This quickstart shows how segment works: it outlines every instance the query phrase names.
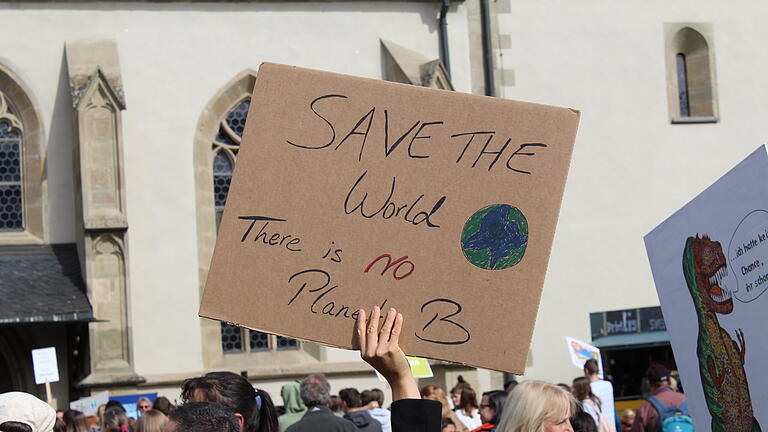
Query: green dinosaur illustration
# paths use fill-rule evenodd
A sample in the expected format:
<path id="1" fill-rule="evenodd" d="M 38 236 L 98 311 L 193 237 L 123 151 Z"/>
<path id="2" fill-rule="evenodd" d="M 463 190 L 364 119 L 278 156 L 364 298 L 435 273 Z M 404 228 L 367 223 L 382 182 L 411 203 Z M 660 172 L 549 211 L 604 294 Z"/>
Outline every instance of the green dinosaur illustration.
<path id="1" fill-rule="evenodd" d="M 760 425 L 754 417 L 744 364 L 746 349 L 744 333 L 740 328 L 735 331 L 736 341 L 734 341 L 726 330 L 720 327 L 716 314 L 730 314 L 733 309 L 733 301 L 732 292 L 725 285 L 724 280 L 728 273 L 727 265 L 720 243 L 711 241 L 705 234 L 700 239 L 698 235 L 687 239 L 683 256 L 683 269 L 688 288 L 695 304 L 699 326 L 697 353 L 702 384 L 708 409 L 711 415 L 711 431 L 716 432 L 738 432 L 761 431 Z"/>

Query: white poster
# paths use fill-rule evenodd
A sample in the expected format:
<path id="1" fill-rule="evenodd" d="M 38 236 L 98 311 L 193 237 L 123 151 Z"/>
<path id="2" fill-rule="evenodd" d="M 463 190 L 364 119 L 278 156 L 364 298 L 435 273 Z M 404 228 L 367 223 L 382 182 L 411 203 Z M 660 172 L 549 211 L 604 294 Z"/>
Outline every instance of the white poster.
<path id="1" fill-rule="evenodd" d="M 768 430 L 768 376 L 764 366 L 768 360 L 768 330 L 765 324 L 765 317 L 768 310 L 768 295 L 763 295 L 768 287 L 768 154 L 765 147 L 761 147 L 646 236 L 645 244 L 673 350 L 697 431 L 728 431 L 732 432 Z"/>
<path id="2" fill-rule="evenodd" d="M 109 391 L 105 391 L 93 395 L 89 397 L 85 397 L 75 401 L 70 402 L 70 409 L 83 412 L 86 416 L 97 415 L 98 407 L 105 404 L 109 401 Z"/>
<path id="3" fill-rule="evenodd" d="M 566 341 L 572 362 L 576 367 L 582 370 L 586 361 L 590 359 L 595 359 L 597 362 L 600 369 L 598 373 L 601 380 L 604 379 L 602 367 L 602 360 L 599 348 L 577 339 L 569 337 L 566 337 Z"/>
<path id="4" fill-rule="evenodd" d="M 32 350 L 33 367 L 34 371 L 36 384 L 44 384 L 46 381 L 51 383 L 59 381 L 59 375 L 55 347 L 47 347 L 49 348 L 44 348 Z"/>

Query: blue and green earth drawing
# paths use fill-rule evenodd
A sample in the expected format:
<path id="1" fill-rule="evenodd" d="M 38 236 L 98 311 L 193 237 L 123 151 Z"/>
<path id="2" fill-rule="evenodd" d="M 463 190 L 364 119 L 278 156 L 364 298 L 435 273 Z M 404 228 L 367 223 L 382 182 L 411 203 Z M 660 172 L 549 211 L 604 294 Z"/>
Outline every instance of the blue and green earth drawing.
<path id="1" fill-rule="evenodd" d="M 473 214 L 467 221 L 462 231 L 461 242 L 463 253 L 470 263 L 480 268 L 494 270 L 504 269 L 518 264 L 524 255 L 528 242 L 528 225 L 527 220 L 521 211 L 516 207 L 506 204 L 496 204 L 484 208 Z"/>

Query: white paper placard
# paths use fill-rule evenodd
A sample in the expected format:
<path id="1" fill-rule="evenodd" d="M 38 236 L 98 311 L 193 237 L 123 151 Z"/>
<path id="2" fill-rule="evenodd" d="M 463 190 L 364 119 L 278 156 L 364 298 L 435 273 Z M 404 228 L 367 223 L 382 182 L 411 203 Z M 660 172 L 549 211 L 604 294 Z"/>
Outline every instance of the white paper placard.
<path id="1" fill-rule="evenodd" d="M 33 365 L 36 384 L 44 384 L 46 381 L 51 383 L 60 381 L 55 347 L 47 347 L 49 348 L 44 348 L 32 350 Z"/>
<path id="2" fill-rule="evenodd" d="M 604 379 L 602 367 L 602 363 L 601 352 L 598 348 L 580 340 L 566 336 L 566 340 L 572 362 L 576 367 L 583 370 L 584 365 L 587 360 L 594 358 L 597 362 L 600 369 L 598 373 L 601 380 Z"/>

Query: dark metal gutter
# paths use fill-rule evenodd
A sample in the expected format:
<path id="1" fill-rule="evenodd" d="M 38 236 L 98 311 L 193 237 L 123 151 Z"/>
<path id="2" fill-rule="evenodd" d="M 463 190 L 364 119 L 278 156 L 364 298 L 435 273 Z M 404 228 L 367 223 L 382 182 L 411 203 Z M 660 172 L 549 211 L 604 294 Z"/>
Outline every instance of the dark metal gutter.
<path id="1" fill-rule="evenodd" d="M 448 10 L 450 6 L 451 0 L 442 0 L 442 4 L 439 19 L 439 29 L 440 49 L 441 59 L 449 79 L 451 75 L 450 64 L 450 60 L 448 38 L 447 20 L 446 18 Z"/>
<path id="2" fill-rule="evenodd" d="M 488 0 L 480 0 L 481 24 L 482 42 L 483 62 L 485 93 L 486 96 L 496 96 L 495 92 L 494 73 L 492 50 L 491 33 L 490 14 Z"/>

